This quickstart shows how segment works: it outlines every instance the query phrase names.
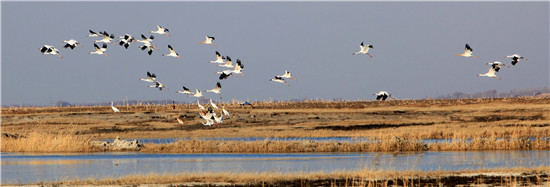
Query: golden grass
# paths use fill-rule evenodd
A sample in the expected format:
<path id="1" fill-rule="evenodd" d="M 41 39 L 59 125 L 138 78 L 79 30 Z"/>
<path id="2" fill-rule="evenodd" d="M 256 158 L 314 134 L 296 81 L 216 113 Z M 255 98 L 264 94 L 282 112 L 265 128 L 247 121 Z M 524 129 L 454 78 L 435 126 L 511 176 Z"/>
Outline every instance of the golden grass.
<path id="1" fill-rule="evenodd" d="M 68 107 L 2 108 L 2 123 L 0 127 L 2 132 L 32 137 L 34 133 L 47 134 L 53 138 L 69 135 L 78 136 L 80 140 L 91 140 L 112 139 L 118 136 L 124 139 L 162 138 L 226 137 L 366 137 L 370 139 L 387 140 L 394 136 L 406 139 L 410 143 L 416 139 L 456 139 L 456 145 L 434 145 L 429 149 L 440 150 L 494 150 L 526 150 L 530 149 L 547 150 L 547 141 L 523 142 L 515 141 L 525 137 L 547 137 L 550 132 L 550 98 L 523 97 L 525 98 L 476 99 L 424 100 L 366 101 L 325 101 L 313 100 L 302 102 L 264 102 L 254 103 L 255 109 L 233 103 L 226 103 L 225 108 L 232 113 L 231 118 L 224 120 L 224 124 L 214 127 L 204 127 L 198 115 L 199 110 L 195 104 L 176 105 L 176 109 L 172 109 L 171 105 L 147 105 L 117 106 L 122 112 L 115 115 L 108 106 L 85 107 Z M 364 145 L 352 145 L 352 150 L 400 150 L 390 146 Z M 296 147 L 302 150 L 311 150 L 294 145 L 276 145 L 288 149 Z M 175 117 L 184 118 L 184 125 L 179 125 Z M 477 139 L 472 143 L 460 143 L 464 139 Z M 411 147 L 402 150 L 417 150 L 419 146 L 415 144 Z M 496 138 L 508 138 L 512 141 L 499 140 L 497 143 Z M 283 149 L 269 146 L 268 149 Z M 3 152 L 6 145 L 2 143 Z M 258 148 L 264 145 L 253 145 Z"/>
<path id="2" fill-rule="evenodd" d="M 488 175 L 497 175 L 504 184 L 515 185 L 519 182 L 520 173 L 530 173 L 536 175 L 538 181 L 528 181 L 534 184 L 548 184 L 548 179 L 542 179 L 537 177 L 549 174 L 550 167 L 546 166 L 541 166 L 533 168 L 518 168 L 486 169 L 455 171 L 378 171 L 370 170 L 325 172 L 321 171 L 315 172 L 298 172 L 284 173 L 277 171 L 260 172 L 246 171 L 197 172 L 171 173 L 167 173 L 161 174 L 157 173 L 139 174 L 131 175 L 115 178 L 106 178 L 100 179 L 94 178 L 80 179 L 76 178 L 72 179 L 62 179 L 58 181 L 50 182 L 41 182 L 35 183 L 41 185 L 113 185 L 166 184 L 181 185 L 187 183 L 201 183 L 204 185 L 213 185 L 217 184 L 224 185 L 281 185 L 283 184 L 295 186 L 299 186 L 313 182 L 317 181 L 317 185 L 322 184 L 329 185 L 321 182 L 329 182 L 329 184 L 345 186 L 351 184 L 351 186 L 384 186 L 391 182 L 402 183 L 403 186 L 409 185 L 416 186 L 422 184 L 423 179 L 437 179 L 441 180 L 449 176 L 471 176 L 474 178 L 483 174 Z M 435 184 L 431 183 L 423 184 L 426 185 L 442 185 L 442 183 L 435 182 Z M 345 181 L 342 185 L 341 181 Z"/>
<path id="3" fill-rule="evenodd" d="M 272 141 L 268 138 L 263 141 L 229 141 L 207 140 L 192 139 L 188 140 L 179 140 L 173 143 L 167 144 L 146 144 L 141 148 L 140 152 L 156 153 L 281 153 L 304 152 L 389 152 L 412 151 L 460 151 L 483 150 L 550 150 L 550 140 L 538 137 L 534 140 L 523 138 L 498 139 L 494 138 L 476 138 L 468 142 L 462 139 L 457 139 L 450 142 L 425 144 L 421 141 L 395 137 L 388 137 L 370 142 L 345 142 L 323 141 L 311 141 L 307 140 L 295 141 Z M 79 136 L 68 134 L 57 135 L 49 134 L 32 133 L 25 137 L 17 138 L 18 139 L 1 137 L 1 148 L 2 152 L 36 152 L 40 153 L 49 152 L 94 152 L 103 151 L 103 149 L 93 146 L 90 140 Z"/>
<path id="4" fill-rule="evenodd" d="M 40 153 L 48 152 L 87 152 L 98 151 L 99 149 L 95 148 L 90 145 L 90 140 L 80 136 L 76 136 L 71 134 L 63 134 L 59 135 L 45 134 L 35 132 L 30 134 L 25 137 L 17 138 L 7 138 L 2 135 L 1 142 L 1 152 L 42 152 Z"/>

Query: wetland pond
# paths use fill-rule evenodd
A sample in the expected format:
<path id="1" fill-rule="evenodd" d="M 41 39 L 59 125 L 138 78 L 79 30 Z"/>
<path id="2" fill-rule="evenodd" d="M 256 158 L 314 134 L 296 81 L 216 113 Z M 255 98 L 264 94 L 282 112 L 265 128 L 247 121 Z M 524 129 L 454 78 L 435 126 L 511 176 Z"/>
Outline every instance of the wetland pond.
<path id="1" fill-rule="evenodd" d="M 93 178 L 120 177 L 132 174 L 166 173 L 171 174 L 183 172 L 220 172 L 225 171 L 238 172 L 242 171 L 253 172 L 316 172 L 320 171 L 328 173 L 338 171 L 384 170 L 401 171 L 434 171 L 443 170 L 450 171 L 457 170 L 548 166 L 550 162 L 550 151 L 469 151 L 467 152 L 405 152 L 398 154 L 379 152 L 345 153 L 297 153 L 265 154 L 154 154 L 134 152 L 113 152 L 62 154 L 35 154 L 13 153 L 1 153 L 2 184 L 27 184 L 35 182 L 55 181 L 61 179 L 80 178 L 78 179 Z"/>

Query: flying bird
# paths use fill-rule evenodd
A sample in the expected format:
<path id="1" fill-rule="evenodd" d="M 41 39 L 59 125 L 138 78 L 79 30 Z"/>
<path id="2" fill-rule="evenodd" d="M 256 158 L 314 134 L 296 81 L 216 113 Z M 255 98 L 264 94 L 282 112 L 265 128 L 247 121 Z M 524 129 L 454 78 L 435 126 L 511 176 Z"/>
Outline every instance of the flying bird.
<path id="1" fill-rule="evenodd" d="M 209 62 L 211 63 L 218 63 L 223 64 L 226 58 L 220 55 L 221 54 L 217 51 L 215 52 L 216 54 L 216 60 L 212 61 Z"/>
<path id="2" fill-rule="evenodd" d="M 38 49 L 40 50 L 42 54 L 47 54 L 56 55 L 60 58 L 64 58 L 59 54 L 59 50 L 54 47 L 54 46 L 49 45 L 45 45 L 42 47 Z"/>
<path id="3" fill-rule="evenodd" d="M 163 34 L 167 36 L 170 36 L 170 34 L 168 34 L 169 30 L 159 25 L 157 25 L 157 30 L 155 31 L 150 31 L 150 33 Z"/>
<path id="4" fill-rule="evenodd" d="M 88 37 L 98 37 L 103 35 L 103 32 L 100 31 L 99 34 L 91 30 L 89 30 L 90 34 L 89 33 Z"/>
<path id="5" fill-rule="evenodd" d="M 497 79 L 501 80 L 501 78 L 496 76 L 495 73 L 496 71 L 494 67 L 492 66 L 490 67 L 488 72 L 484 74 L 479 74 L 476 76 L 484 76 L 493 78 L 497 78 Z"/>
<path id="6" fill-rule="evenodd" d="M 221 83 L 219 82 L 218 81 L 215 87 L 215 88 L 208 90 L 206 90 L 206 92 L 210 92 L 218 94 L 220 97 L 220 99 L 222 99 L 221 92 Z"/>
<path id="7" fill-rule="evenodd" d="M 377 96 L 376 99 L 376 100 L 380 100 L 385 101 L 388 97 L 395 100 L 395 98 L 391 96 L 391 94 L 385 91 L 381 91 L 377 93 L 372 94 Z"/>
<path id="8" fill-rule="evenodd" d="M 107 44 L 103 43 L 103 44 L 101 48 L 96 44 L 94 42 L 94 49 L 95 47 L 96 51 L 89 52 L 89 54 L 95 54 L 109 56 L 109 55 L 104 52 L 107 50 Z"/>
<path id="9" fill-rule="evenodd" d="M 282 83 L 286 84 L 288 86 L 290 85 L 282 78 L 275 76 L 275 78 L 274 79 L 270 79 L 270 81 Z"/>
<path id="10" fill-rule="evenodd" d="M 369 49 L 374 48 L 372 47 L 374 46 L 370 45 L 365 46 L 363 42 L 360 45 L 360 51 L 353 53 L 353 55 L 360 54 L 366 54 L 370 56 L 372 58 L 373 56 L 372 55 L 368 53 Z"/>
<path id="11" fill-rule="evenodd" d="M 287 79 L 285 78 L 291 79 L 295 81 L 297 81 L 296 79 L 292 77 L 292 74 L 286 70 L 285 69 L 285 74 L 276 76 L 275 77 L 283 78 Z"/>
<path id="12" fill-rule="evenodd" d="M 116 113 L 120 113 L 120 110 L 118 108 L 114 107 L 114 104 L 112 100 L 111 103 L 111 109 Z"/>
<path id="13" fill-rule="evenodd" d="M 145 78 L 140 78 L 140 80 L 153 83 L 156 82 L 156 75 L 153 73 L 147 72 L 147 78 L 143 79 Z"/>
<path id="14" fill-rule="evenodd" d="M 163 56 L 175 57 L 177 58 L 184 59 L 177 54 L 179 53 L 176 53 L 173 49 L 171 45 L 168 45 L 168 48 L 170 52 L 169 54 L 163 54 Z"/>
<path id="15" fill-rule="evenodd" d="M 64 40 L 62 41 L 66 43 L 64 47 L 65 48 L 69 48 L 74 49 L 78 44 L 78 46 L 82 46 L 79 42 L 73 39 L 69 39 L 71 40 Z"/>
<path id="16" fill-rule="evenodd" d="M 235 68 L 232 72 L 236 74 L 241 74 L 243 77 L 244 75 L 242 72 L 243 68 L 244 70 L 244 65 L 242 63 L 238 58 L 236 62 Z"/>
<path id="17" fill-rule="evenodd" d="M 512 58 L 512 60 L 511 64 L 514 65 L 518 63 L 519 61 L 519 60 L 523 59 L 527 61 L 528 61 L 527 59 L 517 54 L 515 54 L 511 55 L 505 56 L 505 58 Z"/>
<path id="18" fill-rule="evenodd" d="M 213 40 L 215 40 L 215 37 L 207 36 L 205 36 L 205 41 L 201 42 L 198 43 L 202 43 L 215 46 L 217 45 L 213 44 Z"/>
<path id="19" fill-rule="evenodd" d="M 222 64 L 221 64 L 216 65 L 220 67 L 235 68 L 233 64 L 232 63 L 232 59 L 228 56 L 225 57 L 226 61 L 226 62 Z"/>
<path id="20" fill-rule="evenodd" d="M 196 89 L 195 93 L 191 96 L 196 97 L 204 98 L 201 91 L 197 89 Z"/>
<path id="21" fill-rule="evenodd" d="M 478 56 L 476 56 L 472 55 L 473 50 L 472 49 L 468 44 L 465 44 L 465 52 L 462 54 L 456 54 L 455 56 L 473 57 L 478 58 Z"/>
<path id="22" fill-rule="evenodd" d="M 119 36 L 120 40 L 119 39 L 119 44 L 120 46 L 124 46 L 127 50 L 128 48 L 130 44 L 130 43 L 134 43 L 135 41 L 134 39 L 131 35 L 127 34 L 123 35 L 125 36 Z"/>
<path id="23" fill-rule="evenodd" d="M 177 91 L 177 93 L 187 94 L 188 98 L 189 96 L 190 95 L 194 95 L 194 93 L 189 90 L 189 89 L 184 86 L 183 87 L 184 91 Z"/>
<path id="24" fill-rule="evenodd" d="M 510 67 L 508 66 L 503 63 L 498 61 L 493 61 L 495 62 L 491 62 L 487 63 L 487 65 L 491 65 L 491 67 L 496 71 L 494 72 L 499 72 L 500 68 L 500 67 L 504 66 L 506 67 Z"/>
<path id="25" fill-rule="evenodd" d="M 226 71 L 222 71 L 224 72 L 216 72 L 222 74 L 219 76 L 219 80 L 227 79 L 229 76 L 233 76 L 237 77 L 234 75 L 233 74 L 233 73 Z"/>
<path id="26" fill-rule="evenodd" d="M 168 88 L 164 85 L 161 83 L 157 81 L 155 81 L 155 85 L 150 85 L 147 87 L 149 87 L 159 88 L 159 92 L 160 90 L 161 92 L 164 87 L 165 89 L 168 90 L 170 89 Z"/>
<path id="27" fill-rule="evenodd" d="M 148 49 L 148 52 L 147 52 L 150 56 L 153 52 L 155 48 L 156 50 L 156 46 L 151 44 L 152 43 L 145 43 L 144 45 L 139 47 L 142 51 L 143 50 Z"/>
<path id="28" fill-rule="evenodd" d="M 103 39 L 94 41 L 96 42 L 111 43 L 111 44 L 116 45 L 118 44 L 112 42 L 113 38 L 114 40 L 114 36 L 113 34 L 109 35 L 108 33 L 104 31 L 102 34 L 103 34 L 102 37 L 103 35 Z"/>
<path id="29" fill-rule="evenodd" d="M 141 36 L 142 40 L 136 40 L 136 41 L 141 43 L 153 45 L 152 44 L 151 42 L 154 40 L 154 36 L 152 35 L 151 34 L 149 38 L 146 37 L 142 34 Z"/>

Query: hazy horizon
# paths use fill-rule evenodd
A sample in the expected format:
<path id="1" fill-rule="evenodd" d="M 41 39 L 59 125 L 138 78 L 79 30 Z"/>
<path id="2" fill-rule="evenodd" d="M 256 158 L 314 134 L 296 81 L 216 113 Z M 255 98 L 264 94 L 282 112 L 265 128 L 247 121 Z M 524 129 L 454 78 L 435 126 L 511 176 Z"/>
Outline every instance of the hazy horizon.
<path id="1" fill-rule="evenodd" d="M 49 105 L 58 101 L 73 103 L 95 103 L 127 100 L 174 100 L 180 102 L 192 102 L 196 99 L 175 92 L 185 86 L 193 91 L 212 89 L 218 81 L 222 84 L 223 101 L 238 100 L 265 100 L 318 99 L 374 100 L 373 94 L 383 89 L 397 98 L 417 99 L 440 96 L 457 92 L 472 93 L 495 89 L 499 92 L 548 87 L 550 83 L 549 2 L 2 2 L 2 82 L 1 105 Z M 154 44 L 159 48 L 149 55 L 139 49 L 140 43 L 134 43 L 127 49 L 109 44 L 106 53 L 111 56 L 92 55 L 94 37 L 88 37 L 88 30 L 105 31 L 118 37 L 127 33 L 137 38 L 142 34 L 149 36 L 149 31 L 156 30 L 156 24 L 169 28 L 171 36 L 154 34 Z M 216 72 L 226 69 L 207 62 L 215 59 L 215 51 L 243 62 L 245 76 L 232 77 L 219 81 Z M 476 76 L 489 70 L 486 62 L 500 61 L 510 65 L 510 59 L 503 56 L 518 53 L 528 59 L 508 68 L 504 67 L 497 74 L 502 80 Z M 161 91 L 147 87 L 148 83 L 138 80 L 145 77 L 147 71 L 155 73 L 158 80 L 171 89 Z M 286 80 L 290 86 L 269 81 L 273 76 L 283 74 L 286 69 L 298 80 Z M 42 55 L 38 49 L 45 44 L 52 45 L 59 49 L 63 59 L 50 55 Z M 375 46 L 369 51 L 373 56 L 351 54 L 358 51 L 361 42 Z M 467 42 L 479 58 L 470 58 L 454 56 L 463 52 Z M 73 38 L 83 45 L 72 50 L 63 48 L 63 41 Z M 161 56 L 168 53 L 167 45 L 171 45 L 184 59 Z M 215 46 L 200 44 L 205 35 L 216 36 Z M 219 100 L 217 94 L 203 93 L 206 97 Z"/>

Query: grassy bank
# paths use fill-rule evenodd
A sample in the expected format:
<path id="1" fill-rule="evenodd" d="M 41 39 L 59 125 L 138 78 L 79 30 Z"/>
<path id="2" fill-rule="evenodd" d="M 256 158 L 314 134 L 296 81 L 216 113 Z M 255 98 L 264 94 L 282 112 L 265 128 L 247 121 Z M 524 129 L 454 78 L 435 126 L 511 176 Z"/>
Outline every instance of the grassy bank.
<path id="1" fill-rule="evenodd" d="M 545 185 L 550 184 L 548 174 L 550 167 L 546 167 L 479 170 L 453 171 L 432 171 L 428 172 L 416 171 L 374 171 L 366 169 L 361 171 L 344 171 L 328 173 L 326 172 L 312 172 L 284 173 L 276 171 L 268 172 L 254 172 L 250 171 L 228 172 L 178 173 L 174 174 L 170 173 L 162 174 L 155 173 L 131 175 L 115 178 L 110 178 L 62 179 L 58 181 L 44 182 L 39 182 L 34 184 L 41 185 L 129 185 L 148 184 L 172 186 L 182 186 L 186 185 L 205 186 L 390 186 L 394 185 L 405 186 L 436 186 L 477 185 L 488 184 L 500 186 Z"/>
<path id="2" fill-rule="evenodd" d="M 461 151 L 484 150 L 550 150 L 550 140 L 539 137 L 534 140 L 519 137 L 506 139 L 486 138 L 475 138 L 470 141 L 466 141 L 462 139 L 456 139 L 452 141 L 426 144 L 418 140 L 395 137 L 388 137 L 371 142 L 350 142 L 318 141 L 300 140 L 302 141 L 272 141 L 268 138 L 263 141 L 248 141 L 250 142 L 239 141 L 200 140 L 200 139 L 181 140 L 168 144 L 157 144 L 149 143 L 143 145 L 140 151 L 150 153 L 280 153 L 303 152 L 388 152 L 411 151 Z M 33 133 L 24 137 L 14 138 L 1 137 L 1 146 L 2 152 L 33 152 L 37 153 L 56 152 L 100 152 L 104 150 L 99 147 L 94 147 L 91 139 L 86 139 L 81 136 L 67 134 L 61 135 Z"/>
<path id="3" fill-rule="evenodd" d="M 168 150 L 175 152 L 193 152 L 238 150 L 244 152 L 288 152 L 311 151 L 372 151 L 467 150 L 548 150 L 548 142 L 541 139 L 550 135 L 550 98 L 524 97 L 520 98 L 424 100 L 358 101 L 254 102 L 255 108 L 225 102 L 225 108 L 231 113 L 231 117 L 225 119 L 223 124 L 210 127 L 202 125 L 197 104 L 165 105 L 147 105 L 117 106 L 122 112 L 115 115 L 108 106 L 2 108 L 1 127 L 2 133 L 21 135 L 28 138 L 13 140 L 2 138 L 2 151 L 58 152 L 63 151 L 75 152 L 84 151 L 93 151 L 93 148 L 85 148 L 88 141 L 119 138 L 128 139 L 164 138 L 239 137 L 363 137 L 382 141 L 378 143 L 340 143 L 337 147 L 334 143 L 304 142 L 254 142 L 250 143 L 234 142 L 196 141 L 180 142 L 169 145 L 146 145 L 143 150 L 150 152 L 160 152 Z M 426 146 L 415 141 L 417 139 L 451 139 L 456 141 L 449 143 L 434 144 Z M 60 143 L 64 137 L 70 138 L 65 142 L 80 142 L 80 146 L 66 146 Z M 526 136 L 538 138 L 534 141 L 526 140 Z M 183 126 L 177 122 L 176 117 L 183 119 Z M 398 137 L 403 142 L 394 142 L 392 137 Z M 51 144 L 39 145 L 43 141 Z M 471 143 L 464 139 L 474 139 Z M 206 147 L 201 149 L 198 145 Z"/>

